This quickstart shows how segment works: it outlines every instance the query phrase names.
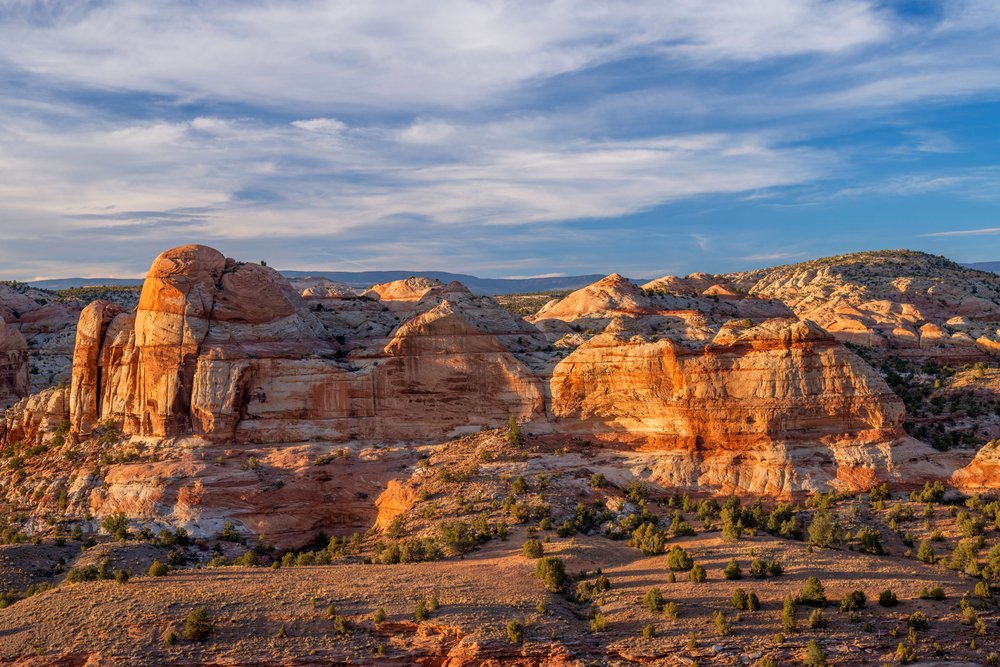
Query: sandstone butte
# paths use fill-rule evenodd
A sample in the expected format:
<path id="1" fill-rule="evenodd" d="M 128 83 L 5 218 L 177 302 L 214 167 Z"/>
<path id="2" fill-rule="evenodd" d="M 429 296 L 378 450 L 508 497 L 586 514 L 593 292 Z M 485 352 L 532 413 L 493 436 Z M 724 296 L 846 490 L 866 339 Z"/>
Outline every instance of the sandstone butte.
<path id="1" fill-rule="evenodd" d="M 836 276 L 828 267 L 783 268 L 759 275 L 665 277 L 642 288 L 615 274 L 547 305 L 528 320 L 510 314 L 489 297 L 476 297 L 461 285 L 415 278 L 377 286 L 361 295 L 327 281 L 298 290 L 267 266 L 235 261 L 208 247 L 191 245 L 168 250 L 154 260 L 133 312 L 102 300 L 83 307 L 75 332 L 70 383 L 22 398 L 0 419 L 0 446 L 11 448 L 45 444 L 105 455 L 47 469 L 44 483 L 30 478 L 3 487 L 8 502 L 41 514 L 55 509 L 100 517 L 122 511 L 132 519 L 184 526 L 196 534 L 215 534 L 225 520 L 289 545 L 320 530 L 341 534 L 369 528 L 412 503 L 406 482 L 415 472 L 416 447 L 517 420 L 532 439 L 572 444 L 579 439 L 646 456 L 642 476 L 653 484 L 700 493 L 739 493 L 785 498 L 811 490 L 864 490 L 883 480 L 902 487 L 950 477 L 980 489 L 1000 466 L 996 452 L 984 451 L 966 471 L 903 431 L 904 405 L 875 370 L 842 343 L 890 346 L 944 358 L 981 358 L 996 338 L 998 281 L 982 277 L 978 298 L 927 277 L 905 281 Z M 0 397 L 26 394 L 26 343 L 19 331 L 0 322 Z"/>

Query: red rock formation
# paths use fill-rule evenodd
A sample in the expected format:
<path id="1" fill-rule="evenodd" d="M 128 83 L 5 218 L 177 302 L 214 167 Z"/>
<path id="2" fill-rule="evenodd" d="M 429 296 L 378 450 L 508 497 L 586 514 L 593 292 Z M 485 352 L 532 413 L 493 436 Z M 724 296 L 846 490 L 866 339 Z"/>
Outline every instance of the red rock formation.
<path id="1" fill-rule="evenodd" d="M 152 266 L 135 313 L 125 313 L 105 302 L 92 303 L 80 316 L 71 391 L 61 404 L 52 396 L 5 419 L 6 441 L 45 431 L 68 406 L 76 439 L 96 444 L 97 424 L 112 420 L 126 437 L 120 448 L 134 447 L 140 462 L 111 465 L 100 482 L 83 473 L 74 476 L 69 496 L 77 509 L 100 516 L 119 511 L 149 520 L 160 518 L 211 535 L 227 518 L 289 543 L 319 529 L 358 530 L 385 523 L 408 500 L 400 488 L 382 495 L 390 480 L 407 478 L 413 451 L 403 446 L 398 457 L 356 454 L 372 443 L 434 442 L 516 417 L 530 434 L 594 438 L 641 458 L 651 480 L 701 490 L 785 495 L 809 489 L 864 489 L 880 480 L 911 481 L 944 474 L 928 461 L 934 452 L 902 433 L 902 405 L 876 373 L 819 326 L 795 319 L 781 302 L 744 296 L 738 283 L 698 277 L 697 296 L 650 294 L 616 274 L 545 307 L 534 319 L 543 331 L 456 284 L 395 283 L 360 298 L 339 291 L 303 299 L 282 276 L 264 266 L 238 263 L 204 246 L 184 246 L 163 253 Z M 349 444 L 350 462 L 315 464 L 331 443 Z M 252 448 L 259 465 L 245 467 L 229 460 Z"/>
<path id="2" fill-rule="evenodd" d="M 28 352 L 26 343 L 22 335 L 16 330 L 9 326 L 0 318 L 0 409 L 5 408 L 28 393 Z"/>
<path id="3" fill-rule="evenodd" d="M 68 405 L 68 389 L 64 387 L 45 389 L 23 399 L 0 415 L 0 444 L 9 445 L 19 444 L 29 446 L 41 444 L 57 430 L 64 426 L 69 414 Z"/>
<path id="4" fill-rule="evenodd" d="M 109 325 L 114 317 L 121 313 L 121 308 L 108 302 L 99 300 L 91 303 L 81 313 L 77 328 L 73 364 L 78 373 L 74 376 L 70 396 L 71 411 L 74 415 L 74 428 L 82 434 L 90 433 L 100 414 L 99 400 L 100 372 L 100 351 Z"/>
<path id="5" fill-rule="evenodd" d="M 760 325 L 744 329 L 723 329 L 712 344 L 696 350 L 667 341 L 627 340 L 607 333 L 589 340 L 555 367 L 551 385 L 553 415 L 561 419 L 561 428 L 581 434 L 595 433 L 603 440 L 669 452 L 673 467 L 663 480 L 671 485 L 713 487 L 785 494 L 814 487 L 810 476 L 829 481 L 837 478 L 841 446 L 856 450 L 857 465 L 872 472 L 849 486 L 865 488 L 874 479 L 886 477 L 892 466 L 878 447 L 902 438 L 903 405 L 877 373 L 816 326 L 791 320 L 770 320 Z M 805 453 L 817 461 L 805 467 Z"/>
<path id="6" fill-rule="evenodd" d="M 110 418 L 121 423 L 125 434 L 164 436 L 198 434 L 217 440 L 237 439 L 260 443 L 387 438 L 422 441 L 442 437 L 456 430 L 503 422 L 510 413 L 526 419 L 544 411 L 540 382 L 492 333 L 477 328 L 461 314 L 493 324 L 499 333 L 518 334 L 505 312 L 494 306 L 501 315 L 485 316 L 479 303 L 466 289 L 448 285 L 426 291 L 408 308 L 423 311 L 399 329 L 381 352 L 356 363 L 341 361 L 337 344 L 285 279 L 267 267 L 237 263 L 203 246 L 186 246 L 163 253 L 152 265 L 135 316 L 119 315 L 108 304 L 92 304 L 82 316 L 73 379 L 72 417 L 75 430 L 86 433 L 96 422 Z M 454 295 L 469 302 L 458 309 L 443 299 Z"/>
<path id="7" fill-rule="evenodd" d="M 955 471 L 950 480 L 955 487 L 968 493 L 985 493 L 994 492 L 1000 483 L 1000 441 L 995 440 L 984 445 L 969 464 Z"/>
<path id="8" fill-rule="evenodd" d="M 71 300 L 54 301 L 51 293 L 22 286 L 17 289 L 0 284 L 0 321 L 5 321 L 9 329 L 19 332 L 27 346 L 31 361 L 26 391 L 17 397 L 69 380 L 76 322 L 83 303 Z M 7 407 L 2 395 L 0 389 L 0 408 Z"/>
<path id="9" fill-rule="evenodd" d="M 611 317 L 617 315 L 633 315 L 648 314 L 652 307 L 652 303 L 642 289 L 619 274 L 611 274 L 603 279 L 586 287 L 577 290 L 563 299 L 546 304 L 534 317 L 535 321 L 554 319 L 566 321 L 575 320 L 582 317 L 591 318 Z"/>

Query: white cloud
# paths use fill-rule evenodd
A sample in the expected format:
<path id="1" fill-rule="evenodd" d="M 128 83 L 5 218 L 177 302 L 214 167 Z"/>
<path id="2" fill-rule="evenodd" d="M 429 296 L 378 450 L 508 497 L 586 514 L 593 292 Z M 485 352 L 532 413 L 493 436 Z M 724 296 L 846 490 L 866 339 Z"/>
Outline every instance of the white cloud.
<path id="1" fill-rule="evenodd" d="M 996 235 L 1000 234 L 1000 227 L 995 227 L 991 228 L 987 228 L 960 230 L 946 231 L 922 234 L 919 236 L 930 237 L 947 237 L 970 236 Z"/>
<path id="2" fill-rule="evenodd" d="M 453 124 L 435 120 L 427 120 L 420 119 L 399 132 L 399 140 L 404 143 L 419 144 L 438 144 L 452 137 L 456 129 Z"/>
<path id="3" fill-rule="evenodd" d="M 338 133 L 347 129 L 347 124 L 332 118 L 315 118 L 313 119 L 292 121 L 292 125 L 301 129 L 316 132 Z"/>
<path id="4" fill-rule="evenodd" d="M 885 16 L 860 0 L 750 0 L 740 3 L 687 0 L 666 3 L 658 0 L 550 0 L 542 2 L 494 2 L 390 0 L 379 2 L 249 2 L 230 0 L 192 6 L 162 0 L 136 1 L 120 0 L 73 6 L 25 1 L 0 12 L 0 60 L 53 80 L 113 89 L 153 91 L 175 95 L 250 100 L 262 104 L 325 106 L 333 104 L 442 106 L 475 104 L 525 83 L 645 53 L 704 62 L 751 60 L 806 53 L 837 53 L 885 38 L 892 28 Z"/>

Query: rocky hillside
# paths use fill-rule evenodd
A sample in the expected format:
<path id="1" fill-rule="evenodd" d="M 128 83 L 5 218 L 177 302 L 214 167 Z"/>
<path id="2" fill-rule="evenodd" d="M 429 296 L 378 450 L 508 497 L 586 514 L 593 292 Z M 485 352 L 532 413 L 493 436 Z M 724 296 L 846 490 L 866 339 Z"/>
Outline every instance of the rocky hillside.
<path id="1" fill-rule="evenodd" d="M 814 321 L 841 340 L 871 347 L 886 348 L 904 356 L 959 361 L 977 361 L 1000 351 L 1000 275 L 964 267 L 945 258 L 917 252 L 900 250 L 857 253 L 727 276 L 728 281 L 738 290 L 751 296 L 781 300 L 801 318 Z"/>

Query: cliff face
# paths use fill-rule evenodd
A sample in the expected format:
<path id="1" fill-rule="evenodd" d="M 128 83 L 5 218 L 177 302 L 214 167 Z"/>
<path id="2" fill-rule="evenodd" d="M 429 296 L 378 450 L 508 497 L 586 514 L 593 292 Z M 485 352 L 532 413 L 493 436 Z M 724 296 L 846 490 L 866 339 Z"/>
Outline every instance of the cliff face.
<path id="1" fill-rule="evenodd" d="M 552 349 L 534 327 L 455 285 L 410 280 L 379 286 L 360 299 L 322 292 L 314 299 L 302 299 L 278 273 L 258 265 L 240 264 L 202 246 L 186 246 L 163 253 L 153 264 L 134 315 L 106 302 L 93 302 L 80 316 L 69 405 L 74 432 L 86 434 L 108 419 L 128 435 L 164 437 L 198 435 L 215 441 L 265 444 L 312 441 L 431 440 L 516 418 L 565 434 L 592 434 L 624 445 L 682 451 L 701 461 L 707 452 L 765 449 L 779 443 L 888 442 L 901 436 L 902 405 L 875 373 L 816 326 L 787 318 L 783 304 L 743 297 L 720 302 L 717 291 L 696 298 L 649 294 L 620 276 L 613 275 L 545 307 L 534 319 L 568 354 Z M 559 329 L 581 325 L 602 326 L 604 333 L 565 338 Z M 797 490 L 792 482 L 781 487 L 783 492 Z"/>
<path id="2" fill-rule="evenodd" d="M 868 488 L 875 479 L 890 479 L 896 471 L 888 446 L 905 438 L 901 425 L 904 407 L 878 374 L 816 326 L 793 320 L 771 320 L 738 331 L 725 330 L 701 350 L 692 350 L 665 339 L 654 342 L 605 334 L 589 340 L 557 365 L 552 377 L 552 412 L 579 433 L 591 432 L 601 439 L 669 453 L 670 465 L 659 466 L 655 477 L 668 486 L 786 494 L 798 490 L 831 486 L 852 490 Z"/>
<path id="3" fill-rule="evenodd" d="M 424 307 L 407 306 L 416 315 L 384 340 L 386 326 L 362 339 L 354 361 L 346 358 L 351 345 L 344 334 L 332 335 L 309 306 L 278 273 L 264 266 L 237 263 L 203 246 L 187 246 L 163 253 L 152 265 L 135 314 L 123 313 L 114 305 L 96 301 L 83 312 L 78 330 L 71 394 L 71 419 L 75 432 L 88 433 L 106 419 L 119 424 L 124 434 L 157 437 L 199 435 L 221 441 L 233 439 L 261 443 L 315 440 L 391 439 L 426 440 L 445 437 L 454 430 L 501 422 L 510 414 L 526 419 L 543 411 L 539 380 L 490 333 L 477 328 L 446 300 L 434 302 L 417 299 Z M 373 320 L 399 320 L 383 308 Z"/>
<path id="4" fill-rule="evenodd" d="M 28 391 L 28 352 L 26 343 L 22 335 L 16 330 L 9 326 L 0 318 L 0 408 L 5 408 L 20 398 L 26 395 Z"/>

